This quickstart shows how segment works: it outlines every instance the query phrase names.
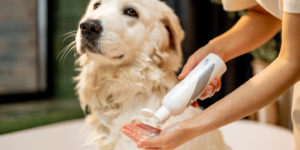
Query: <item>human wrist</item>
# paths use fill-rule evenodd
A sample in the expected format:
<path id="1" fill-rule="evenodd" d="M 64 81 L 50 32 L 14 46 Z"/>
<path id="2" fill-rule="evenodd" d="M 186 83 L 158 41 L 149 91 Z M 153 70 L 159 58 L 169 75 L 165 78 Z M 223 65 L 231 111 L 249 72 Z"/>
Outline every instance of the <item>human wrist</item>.
<path id="1" fill-rule="evenodd" d="M 210 40 L 207 44 L 206 46 L 209 52 L 209 53 L 213 53 L 220 57 L 224 62 L 227 60 L 224 53 L 224 44 L 220 44 L 220 43 L 217 38 Z"/>
<path id="2" fill-rule="evenodd" d="M 191 139 L 204 134 L 206 133 L 204 128 L 205 126 L 202 121 L 200 121 L 196 118 L 199 118 L 195 116 L 195 117 L 182 121 L 182 127 L 183 127 L 185 132 L 192 137 L 191 138 Z"/>

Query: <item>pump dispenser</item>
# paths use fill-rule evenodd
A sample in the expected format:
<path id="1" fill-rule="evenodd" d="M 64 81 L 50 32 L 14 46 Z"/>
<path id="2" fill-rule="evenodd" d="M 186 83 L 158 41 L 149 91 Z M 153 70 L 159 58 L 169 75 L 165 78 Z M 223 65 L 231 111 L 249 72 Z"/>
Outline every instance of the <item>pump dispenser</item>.
<path id="1" fill-rule="evenodd" d="M 180 82 L 164 97 L 163 102 L 163 106 L 159 107 L 161 108 L 154 113 L 153 111 L 147 108 L 141 109 L 141 114 L 145 116 L 150 118 L 155 117 L 155 121 L 160 124 L 164 124 L 171 116 L 177 116 L 183 113 L 192 103 L 196 101 L 199 96 L 203 93 L 207 85 L 209 85 L 213 79 L 214 79 L 223 75 L 227 69 L 225 64 L 221 58 L 214 54 L 211 53 L 203 59 L 184 79 Z"/>

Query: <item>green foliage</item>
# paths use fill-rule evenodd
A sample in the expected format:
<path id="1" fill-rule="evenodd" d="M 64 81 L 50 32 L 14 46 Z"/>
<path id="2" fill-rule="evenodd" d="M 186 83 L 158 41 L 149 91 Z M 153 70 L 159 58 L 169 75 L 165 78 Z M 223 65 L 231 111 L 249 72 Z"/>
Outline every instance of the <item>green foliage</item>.
<path id="1" fill-rule="evenodd" d="M 277 44 L 276 40 L 272 39 L 271 40 L 262 46 L 255 50 L 249 53 L 255 58 L 253 59 L 267 61 L 271 62 L 277 58 L 278 54 L 278 53 L 275 48 L 276 48 Z"/>
<path id="2" fill-rule="evenodd" d="M 243 11 L 233 12 L 227 12 L 227 16 L 231 19 L 233 20 L 238 18 L 236 17 L 240 17 L 247 13 L 248 10 L 241 10 Z"/>
<path id="3" fill-rule="evenodd" d="M 222 1 L 220 0 L 210 0 L 212 3 L 220 5 L 222 4 Z"/>
<path id="4" fill-rule="evenodd" d="M 258 60 L 269 61 L 270 62 L 276 59 L 278 55 L 278 53 L 275 48 L 276 48 L 278 43 L 273 39 L 271 39 L 271 40 L 262 46 L 255 50 L 249 53 L 254 57 L 254 59 Z M 227 12 L 227 16 L 231 19 L 234 20 L 238 18 L 236 17 L 241 17 L 246 14 L 248 10 L 240 10 L 242 11 L 234 12 Z M 222 4 L 222 1 L 220 0 L 210 0 L 212 3 L 217 4 Z"/>
<path id="5" fill-rule="evenodd" d="M 49 124 L 62 121 L 75 119 L 84 117 L 83 113 L 77 101 L 72 100 L 62 101 L 60 100 L 56 101 L 52 101 L 48 100 L 48 101 L 33 102 L 23 103 L 17 104 L 3 105 L 0 110 L 0 135 L 3 134 L 12 132 L 35 127 Z"/>
<path id="6" fill-rule="evenodd" d="M 81 17 L 82 17 L 89 2 L 89 0 L 54 0 L 53 2 L 54 6 L 54 10 L 51 10 L 53 14 L 53 18 L 51 20 L 54 32 L 49 34 L 53 34 L 54 39 L 51 40 L 53 45 L 53 50 L 54 56 L 53 54 L 54 70 L 54 96 L 57 98 L 62 98 L 69 99 L 76 98 L 74 87 L 75 87 L 75 83 L 71 80 L 79 73 L 73 70 L 78 66 L 74 65 L 76 58 L 74 55 L 75 50 L 69 52 L 68 55 L 66 52 L 63 56 L 63 53 L 59 54 L 67 45 L 74 41 L 75 37 L 74 36 L 69 38 L 63 43 L 63 40 L 68 36 L 62 36 L 71 31 L 76 31 Z"/>
<path id="7" fill-rule="evenodd" d="M 277 57 L 278 56 L 278 52 L 276 51 L 276 47 L 278 43 L 277 42 L 275 39 L 271 39 L 270 41 L 253 51 L 252 51 L 249 53 L 253 56 L 255 60 L 261 60 L 270 62 L 274 61 Z M 238 16 L 241 17 L 246 14 L 248 10 L 237 11 Z"/>
<path id="8" fill-rule="evenodd" d="M 277 52 L 276 48 L 278 44 L 278 43 L 275 39 L 271 39 L 270 41 L 253 51 L 249 53 L 254 57 L 255 60 L 261 60 L 270 62 L 274 61 L 277 57 L 278 56 L 278 52 Z M 241 17 L 246 14 L 248 10 L 241 10 L 243 11 L 233 12 L 227 12 L 227 14 L 230 19 L 236 19 L 236 17 Z"/>

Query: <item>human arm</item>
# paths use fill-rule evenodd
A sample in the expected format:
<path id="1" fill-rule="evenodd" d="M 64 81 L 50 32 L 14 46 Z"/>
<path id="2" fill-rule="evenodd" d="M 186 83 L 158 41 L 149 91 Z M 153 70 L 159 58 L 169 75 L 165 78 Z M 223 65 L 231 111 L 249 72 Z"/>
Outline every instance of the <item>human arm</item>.
<path id="1" fill-rule="evenodd" d="M 299 62 L 300 54 L 300 14 L 293 14 L 284 12 L 283 17 L 282 40 L 282 44 L 281 51 L 277 59 L 264 70 L 260 73 L 248 81 L 236 90 L 194 117 L 172 125 L 162 130 L 159 136 L 153 138 L 143 139 L 136 144 L 140 148 L 144 147 L 146 150 L 153 146 L 157 150 L 170 150 L 175 148 L 194 138 L 233 122 L 253 113 L 265 106 L 277 98 L 295 83 L 300 80 L 300 60 Z"/>
<path id="2" fill-rule="evenodd" d="M 259 4 L 249 9 L 249 11 L 243 16 L 240 19 L 232 28 L 223 34 L 217 37 L 212 40 L 206 45 L 198 50 L 191 56 L 190 56 L 181 73 L 178 78 L 180 79 L 184 79 L 194 67 L 198 64 L 210 53 L 216 54 L 220 57 L 226 62 L 233 58 L 246 53 L 250 51 L 255 49 L 265 43 L 269 40 L 280 30 L 281 26 L 281 21 L 262 8 Z M 215 92 L 219 91 L 221 84 L 220 78 L 219 80 L 214 80 L 212 84 L 207 86 L 203 94 L 199 98 L 203 100 L 208 97 L 212 97 Z"/>
<path id="3" fill-rule="evenodd" d="M 261 6 L 257 5 L 251 8 L 250 8 L 248 12 L 243 16 L 239 20 L 232 28 L 223 34 L 213 39 L 209 43 L 198 50 L 191 56 L 190 56 L 181 73 L 179 76 L 179 80 L 185 78 L 194 67 L 198 64 L 210 53 L 214 53 L 220 57 L 226 62 L 236 57 L 251 51 L 257 48 L 269 40 L 280 30 L 281 26 L 281 21 L 265 10 Z"/>
<path id="4" fill-rule="evenodd" d="M 213 39 L 209 43 L 197 50 L 194 54 L 190 56 L 187 62 L 183 68 L 181 74 L 177 77 L 182 80 L 189 74 L 191 70 L 195 68 L 209 53 L 213 53 L 217 55 L 226 62 L 236 57 L 251 51 L 257 48 L 269 40 L 280 30 L 281 26 L 281 21 L 265 10 L 259 5 L 257 5 L 251 8 L 250 8 L 248 12 L 243 16 L 239 20 L 232 28 L 223 34 Z M 198 99 L 203 100 L 208 97 L 212 97 L 215 92 L 219 91 L 221 84 L 220 78 L 218 79 L 214 79 L 211 84 L 207 86 L 203 93 Z M 197 104 L 195 101 L 193 104 Z M 199 105 L 195 105 L 196 108 Z"/>

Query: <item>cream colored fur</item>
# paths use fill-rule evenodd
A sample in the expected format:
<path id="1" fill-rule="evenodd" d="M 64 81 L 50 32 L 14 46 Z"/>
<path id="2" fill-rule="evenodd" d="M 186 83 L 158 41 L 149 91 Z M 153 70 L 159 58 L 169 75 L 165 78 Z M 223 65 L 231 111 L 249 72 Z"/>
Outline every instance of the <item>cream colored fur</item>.
<path id="1" fill-rule="evenodd" d="M 200 112 L 200 109 L 190 108 L 181 115 L 170 119 L 161 127 L 156 124 L 153 119 L 148 119 L 141 116 L 139 111 L 143 108 L 149 108 L 156 111 L 161 105 L 163 97 L 179 82 L 175 73 L 181 66 L 182 53 L 181 52 L 181 42 L 184 38 L 184 34 L 179 24 L 178 18 L 168 6 L 157 0 L 102 0 L 99 8 L 93 11 L 93 5 L 101 1 L 92 0 L 81 22 L 88 20 L 95 19 L 100 20 L 103 28 L 98 44 L 94 49 L 101 52 L 103 54 L 93 53 L 87 50 L 83 54 L 82 49 L 87 48 L 82 43 L 83 38 L 79 28 L 76 38 L 77 50 L 81 55 L 77 61 L 80 65 L 80 75 L 74 79 L 78 82 L 76 89 L 79 95 L 80 102 L 83 109 L 85 109 L 87 105 L 91 113 L 85 118 L 91 134 L 88 139 L 97 144 L 100 150 L 137 150 L 136 144 L 130 139 L 121 133 L 121 129 L 123 124 L 131 122 L 142 122 L 157 127 L 163 128 L 171 124 L 194 116 Z M 181 150 L 225 150 L 227 148 L 223 141 L 222 136 L 218 130 L 216 130 L 196 138 L 176 149 Z M 123 14 L 124 7 L 130 7 L 135 9 L 139 16 L 136 18 Z M 119 55 L 124 55 L 122 59 L 113 58 Z M 170 28 L 170 34 L 166 27 Z"/>

